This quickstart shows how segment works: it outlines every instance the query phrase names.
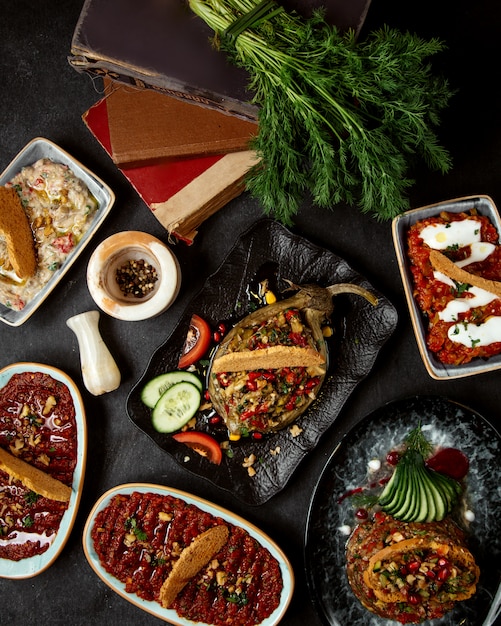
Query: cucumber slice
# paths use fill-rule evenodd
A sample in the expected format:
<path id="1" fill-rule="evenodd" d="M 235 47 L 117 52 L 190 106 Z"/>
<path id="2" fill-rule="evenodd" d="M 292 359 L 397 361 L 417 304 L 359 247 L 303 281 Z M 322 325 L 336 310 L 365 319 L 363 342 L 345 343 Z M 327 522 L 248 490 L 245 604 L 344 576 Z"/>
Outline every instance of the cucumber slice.
<path id="1" fill-rule="evenodd" d="M 429 518 L 427 521 L 439 521 L 443 520 L 446 514 L 447 508 L 447 503 L 441 490 L 437 486 L 432 479 L 429 478 L 428 484 L 429 486 L 429 492 L 434 499 L 435 507 L 435 512 L 434 516 Z"/>
<path id="2" fill-rule="evenodd" d="M 392 514 L 397 520 L 407 521 L 408 516 L 412 513 L 412 508 L 415 494 L 413 490 L 413 474 L 414 472 L 412 466 L 404 462 L 401 468 L 402 473 L 401 492 L 401 496 L 398 502 L 398 505 Z"/>
<path id="3" fill-rule="evenodd" d="M 432 475 L 434 484 L 441 493 L 444 501 L 445 509 L 446 507 L 445 515 L 449 514 L 452 510 L 457 501 L 457 499 L 461 491 L 460 484 L 448 477 L 433 471 Z"/>
<path id="4" fill-rule="evenodd" d="M 387 508 L 393 508 L 393 507 L 400 496 L 400 483 L 401 473 L 402 472 L 398 471 L 398 465 L 385 487 L 379 499 L 379 503 L 383 508 L 383 510 L 387 511 Z"/>
<path id="5" fill-rule="evenodd" d="M 408 494 L 407 496 L 408 504 L 405 510 L 402 514 L 401 520 L 407 522 L 413 521 L 417 515 L 419 507 L 420 494 L 418 480 L 418 469 L 411 466 L 408 470 Z"/>
<path id="6" fill-rule="evenodd" d="M 156 431 L 163 433 L 170 433 L 180 429 L 196 414 L 201 402 L 201 393 L 198 387 L 190 382 L 182 381 L 173 385 L 166 390 L 157 402 L 152 413 L 152 424 Z"/>
<path id="7" fill-rule="evenodd" d="M 429 507 L 428 502 L 427 491 L 425 485 L 426 479 L 424 475 L 425 474 L 424 467 L 421 467 L 416 477 L 416 486 L 419 491 L 418 504 L 416 514 L 416 516 L 413 521 L 420 522 L 426 521 L 429 515 Z"/>
<path id="8" fill-rule="evenodd" d="M 175 384 L 183 381 L 190 382 L 196 386 L 201 392 L 203 387 L 202 382 L 195 374 L 187 371 L 171 371 L 157 376 L 146 383 L 141 392 L 141 400 L 146 406 L 153 409 L 160 398 L 167 390 Z"/>

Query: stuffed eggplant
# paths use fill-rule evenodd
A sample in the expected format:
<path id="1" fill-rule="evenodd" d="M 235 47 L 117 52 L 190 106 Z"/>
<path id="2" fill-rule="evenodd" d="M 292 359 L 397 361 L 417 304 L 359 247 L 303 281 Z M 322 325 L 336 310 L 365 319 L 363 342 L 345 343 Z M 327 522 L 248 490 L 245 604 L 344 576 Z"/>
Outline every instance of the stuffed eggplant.
<path id="1" fill-rule="evenodd" d="M 334 309 L 332 297 L 338 294 L 348 292 L 363 296 L 374 305 L 378 300 L 365 289 L 357 285 L 344 283 L 325 288 L 316 285 L 292 286 L 297 292 L 287 299 L 262 307 L 244 318 L 230 330 L 215 352 L 209 372 L 208 381 L 209 394 L 214 407 L 223 419 L 231 435 L 239 435 L 255 431 L 263 433 L 275 432 L 294 422 L 310 405 L 317 396 L 326 375 L 328 364 L 327 346 L 323 334 L 323 327 L 328 324 Z"/>
<path id="2" fill-rule="evenodd" d="M 347 543 L 347 579 L 354 593 L 365 608 L 383 618 L 407 624 L 412 624 L 440 618 L 453 609 L 456 603 L 467 599 L 475 593 L 480 571 L 472 554 L 467 547 L 465 533 L 448 517 L 441 521 L 429 522 L 403 522 L 383 513 L 377 513 L 373 520 L 358 525 Z"/>

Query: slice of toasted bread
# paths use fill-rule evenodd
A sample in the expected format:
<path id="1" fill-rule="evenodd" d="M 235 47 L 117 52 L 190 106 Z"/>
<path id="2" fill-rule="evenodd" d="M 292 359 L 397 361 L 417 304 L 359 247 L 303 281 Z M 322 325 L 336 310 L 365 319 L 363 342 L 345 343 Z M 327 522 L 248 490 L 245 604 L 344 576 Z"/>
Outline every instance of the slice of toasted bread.
<path id="1" fill-rule="evenodd" d="M 445 255 L 436 250 L 431 250 L 430 255 L 430 261 L 434 269 L 440 272 L 458 283 L 469 284 L 489 292 L 501 298 L 501 282 L 487 279 L 470 273 L 466 270 L 459 267 Z"/>
<path id="2" fill-rule="evenodd" d="M 10 264 L 19 278 L 24 279 L 34 275 L 36 271 L 36 255 L 35 242 L 28 218 L 17 193 L 14 188 L 0 186 L 0 236 L 5 237 Z"/>
<path id="3" fill-rule="evenodd" d="M 224 545 L 228 541 L 229 531 L 225 525 L 218 525 L 207 530 L 196 537 L 182 552 L 160 590 L 159 600 L 164 608 L 169 608 L 172 604 L 179 593 L 184 587 L 213 557 Z"/>
<path id="4" fill-rule="evenodd" d="M 286 367 L 305 367 L 318 366 L 325 363 L 325 357 L 319 352 L 310 347 L 290 346 L 272 346 L 268 348 L 227 353 L 213 360 L 212 369 L 213 373 L 243 371 L 247 371 L 261 369 L 280 369 Z"/>
<path id="5" fill-rule="evenodd" d="M 22 482 L 24 486 L 42 496 L 56 501 L 67 502 L 71 499 L 72 488 L 35 467 L 16 457 L 0 447 L 0 469 L 4 471 L 13 478 Z"/>

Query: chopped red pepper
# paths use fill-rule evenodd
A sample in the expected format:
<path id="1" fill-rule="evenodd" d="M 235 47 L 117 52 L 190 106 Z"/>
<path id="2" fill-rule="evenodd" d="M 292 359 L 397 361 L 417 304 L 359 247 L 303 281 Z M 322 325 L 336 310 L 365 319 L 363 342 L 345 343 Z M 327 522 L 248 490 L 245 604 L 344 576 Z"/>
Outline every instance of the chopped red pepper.
<path id="1" fill-rule="evenodd" d="M 73 233 L 69 233 L 56 238 L 52 243 L 52 244 L 56 249 L 65 254 L 69 253 L 73 249 L 75 245 L 74 236 L 73 238 Z"/>

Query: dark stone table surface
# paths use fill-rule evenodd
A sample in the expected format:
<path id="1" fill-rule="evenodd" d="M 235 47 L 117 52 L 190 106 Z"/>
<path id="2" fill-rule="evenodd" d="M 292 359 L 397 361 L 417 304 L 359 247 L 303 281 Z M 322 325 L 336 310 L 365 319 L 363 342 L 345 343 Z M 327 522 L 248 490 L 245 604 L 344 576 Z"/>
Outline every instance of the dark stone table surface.
<path id="1" fill-rule="evenodd" d="M 425 371 L 411 327 L 388 222 L 378 222 L 350 207 L 336 206 L 330 211 L 313 208 L 305 201 L 291 230 L 338 254 L 389 298 L 400 314 L 397 329 L 381 351 L 369 376 L 359 384 L 330 429 L 325 433 L 315 451 L 303 460 L 285 489 L 262 506 L 249 506 L 188 473 L 133 426 L 125 411 L 126 396 L 144 370 L 153 351 L 171 332 L 189 301 L 221 263 L 239 235 L 263 216 L 259 204 L 245 194 L 230 203 L 204 224 L 191 247 L 181 244 L 171 246 L 179 260 L 184 280 L 176 303 L 158 318 L 140 322 L 125 322 L 101 315 L 100 330 L 122 373 L 122 383 L 117 391 L 94 398 L 83 388 L 76 339 L 65 321 L 77 313 L 96 308 L 87 289 L 84 273 L 94 246 L 116 231 L 135 229 L 147 231 L 168 242 L 167 234 L 83 124 L 81 115 L 101 97 L 101 84 L 75 72 L 67 62 L 72 34 L 82 6 L 81 0 L 2 0 L 0 14 L 0 171 L 33 137 L 42 136 L 55 142 L 103 178 L 116 193 L 116 205 L 94 238 L 47 302 L 20 328 L 0 324 L 0 367 L 19 361 L 42 362 L 62 369 L 80 386 L 85 404 L 89 432 L 87 470 L 80 509 L 71 535 L 60 557 L 47 572 L 27 580 L 0 580 L 2 599 L 0 623 L 7 625 L 150 625 L 162 623 L 117 596 L 96 577 L 85 560 L 81 540 L 83 525 L 94 502 L 106 490 L 118 484 L 135 481 L 165 484 L 203 496 L 247 518 L 274 538 L 291 559 L 296 575 L 296 592 L 283 622 L 288 626 L 314 626 L 320 623 L 308 595 L 302 546 L 310 497 L 324 464 L 340 439 L 363 417 L 386 402 L 419 394 L 441 395 L 473 407 L 500 429 L 500 373 L 495 372 L 459 380 L 435 381 Z M 413 207 L 467 195 L 486 194 L 501 204 L 501 129 L 498 91 L 501 32 L 500 7 L 494 0 L 397 2 L 390 0 L 373 0 L 366 24 L 367 29 L 386 23 L 427 37 L 436 36 L 447 41 L 448 49 L 436 63 L 458 92 L 444 116 L 440 137 L 452 154 L 455 166 L 447 176 L 419 170 L 410 197 Z"/>

